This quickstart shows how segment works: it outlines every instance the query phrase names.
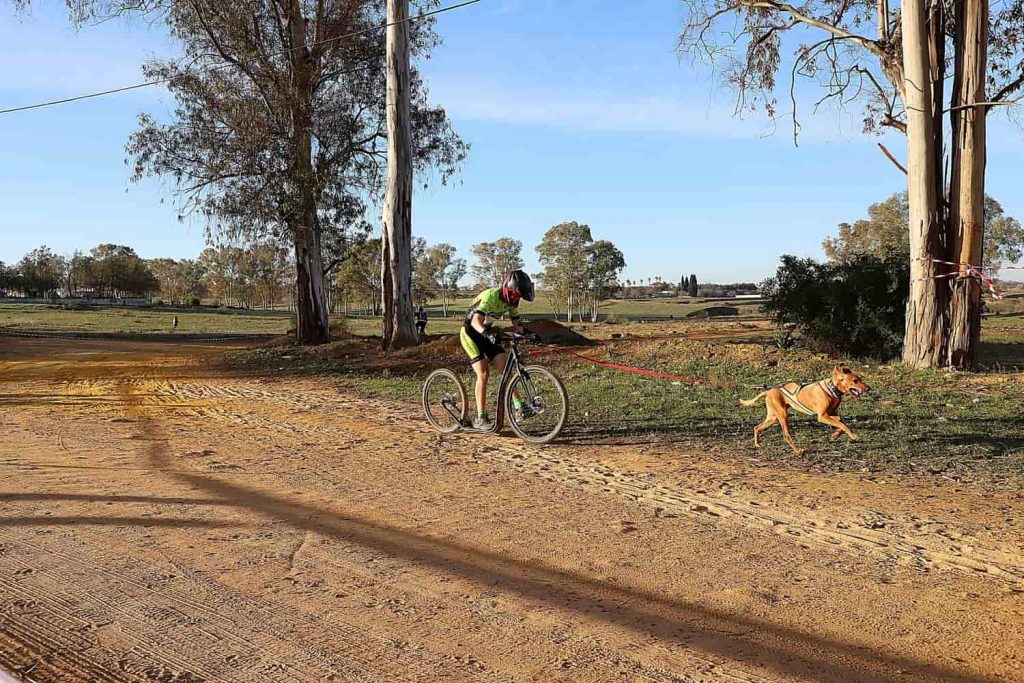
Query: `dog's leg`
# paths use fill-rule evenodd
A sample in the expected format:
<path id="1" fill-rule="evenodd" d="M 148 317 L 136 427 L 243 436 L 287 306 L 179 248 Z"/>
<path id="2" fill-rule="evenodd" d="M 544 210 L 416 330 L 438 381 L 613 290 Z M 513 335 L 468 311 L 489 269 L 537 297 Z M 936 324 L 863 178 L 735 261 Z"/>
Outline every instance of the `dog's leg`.
<path id="1" fill-rule="evenodd" d="M 804 453 L 804 449 L 800 449 L 795 443 L 789 430 L 788 417 L 789 406 L 781 393 L 777 393 L 766 398 L 766 402 L 769 412 L 773 414 L 778 421 L 784 438 L 797 455 Z"/>
<path id="2" fill-rule="evenodd" d="M 761 433 L 776 423 L 778 419 L 775 415 L 769 412 L 764 420 L 754 428 L 754 442 L 755 448 L 759 448 L 760 446 L 759 438 Z"/>
<path id="3" fill-rule="evenodd" d="M 832 426 L 836 429 L 831 438 L 833 441 L 839 437 L 839 433 L 846 433 L 851 440 L 858 440 L 859 436 L 852 431 L 849 427 L 842 422 L 838 416 L 821 414 L 823 415 L 818 415 L 819 422 Z"/>
<path id="4" fill-rule="evenodd" d="M 802 455 L 806 450 L 798 447 L 791 435 L 788 423 L 788 414 L 786 415 L 780 415 L 779 420 L 780 426 L 782 430 L 784 438 L 786 441 L 797 455 Z"/>
<path id="5" fill-rule="evenodd" d="M 831 433 L 830 437 L 830 441 L 834 441 L 838 439 L 844 432 L 842 430 L 837 428 Z"/>

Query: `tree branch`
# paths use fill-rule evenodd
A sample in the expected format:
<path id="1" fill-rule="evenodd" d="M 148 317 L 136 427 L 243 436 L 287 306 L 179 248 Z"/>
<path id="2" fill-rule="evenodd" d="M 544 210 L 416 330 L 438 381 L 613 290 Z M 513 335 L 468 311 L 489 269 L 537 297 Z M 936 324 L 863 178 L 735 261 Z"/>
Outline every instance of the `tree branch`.
<path id="1" fill-rule="evenodd" d="M 844 29 L 813 18 L 805 14 L 792 5 L 774 0 L 739 0 L 739 5 L 750 8 L 765 9 L 773 9 L 780 12 L 784 12 L 798 22 L 830 33 L 837 37 L 850 40 L 880 57 L 884 57 L 885 53 L 880 42 L 850 32 Z"/>
<path id="2" fill-rule="evenodd" d="M 1010 100 L 990 101 L 959 105 L 948 108 L 942 112 L 945 113 L 977 107 L 985 107 L 987 110 L 999 106 L 1012 106 L 1024 101 L 1024 96 Z"/>
<path id="3" fill-rule="evenodd" d="M 1015 92 L 1023 86 L 1024 86 L 1024 72 L 1018 78 L 1005 86 L 992 97 L 991 96 L 989 104 L 994 104 L 1005 100 L 1006 97 Z M 1019 102 L 1021 98 L 1018 98 L 1012 102 Z"/>
<path id="4" fill-rule="evenodd" d="M 881 143 L 877 143 L 879 147 L 889 160 L 900 169 L 903 173 L 908 175 L 907 169 L 901 164 L 897 160 L 893 154 Z"/>

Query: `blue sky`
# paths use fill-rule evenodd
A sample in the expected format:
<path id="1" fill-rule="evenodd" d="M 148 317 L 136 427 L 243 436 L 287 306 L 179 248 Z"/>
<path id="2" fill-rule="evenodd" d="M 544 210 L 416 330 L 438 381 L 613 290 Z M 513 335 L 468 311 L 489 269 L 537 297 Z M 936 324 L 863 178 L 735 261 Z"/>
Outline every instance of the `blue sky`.
<path id="1" fill-rule="evenodd" d="M 702 281 L 759 280 L 774 271 L 780 253 L 820 256 L 820 242 L 842 221 L 863 217 L 867 205 L 903 188 L 904 179 L 856 125 L 858 111 L 804 116 L 800 146 L 794 148 L 787 119 L 775 125 L 758 114 L 734 119 L 731 94 L 719 88 L 711 74 L 673 52 L 682 10 L 675 0 L 634 0 L 628 4 L 573 0 L 485 0 L 479 4 L 438 17 L 438 29 L 446 41 L 423 66 L 435 101 L 447 107 L 460 133 L 473 147 L 455 183 L 419 192 L 414 207 L 414 231 L 431 242 L 449 241 L 466 256 L 470 244 L 510 234 L 525 242 L 528 267 L 535 264 L 532 248 L 549 226 L 572 219 L 590 224 L 596 238 L 610 239 L 622 249 L 629 264 L 623 278 L 663 277 L 669 281 L 694 271 Z M 166 114 L 172 104 L 159 88 L 0 117 L 0 260 L 9 261 L 43 243 L 62 253 L 109 241 L 132 245 L 143 256 L 193 257 L 204 245 L 203 224 L 177 222 L 173 200 L 157 180 L 131 186 L 122 148 L 139 112 Z M 0 14 L 0 108 L 115 87 L 140 80 L 139 64 L 150 56 L 172 51 L 160 27 L 112 22 L 74 32 L 56 3 L 39 2 L 31 14 L 16 18 L 7 7 Z M 1024 218 L 1023 134 L 1001 116 L 992 120 L 988 189 L 1012 215 Z M 904 140 L 894 136 L 884 140 L 902 159 Z"/>

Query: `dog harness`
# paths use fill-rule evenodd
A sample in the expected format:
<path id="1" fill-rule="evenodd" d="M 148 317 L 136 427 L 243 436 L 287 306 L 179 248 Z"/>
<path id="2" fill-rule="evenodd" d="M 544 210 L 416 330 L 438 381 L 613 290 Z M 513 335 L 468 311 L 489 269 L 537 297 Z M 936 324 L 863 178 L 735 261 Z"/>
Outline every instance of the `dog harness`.
<path id="1" fill-rule="evenodd" d="M 816 382 L 812 381 L 799 384 L 797 388 L 793 391 L 789 391 L 783 386 L 777 387 L 793 408 L 804 414 L 813 416 L 818 413 L 811 409 L 798 399 L 798 394 L 804 389 L 809 386 L 817 383 L 828 396 L 833 399 L 838 399 L 841 393 L 832 378 Z"/>

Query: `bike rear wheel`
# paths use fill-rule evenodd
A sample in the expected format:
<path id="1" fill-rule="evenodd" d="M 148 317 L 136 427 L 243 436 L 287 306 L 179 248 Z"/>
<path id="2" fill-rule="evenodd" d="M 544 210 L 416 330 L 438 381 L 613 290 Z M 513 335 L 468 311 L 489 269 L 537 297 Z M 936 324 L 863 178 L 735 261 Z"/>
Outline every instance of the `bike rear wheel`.
<path id="1" fill-rule="evenodd" d="M 546 444 L 558 437 L 565 425 L 568 415 L 568 400 L 567 393 L 561 380 L 547 369 L 539 366 L 527 366 L 522 368 L 510 384 L 505 395 L 505 406 L 510 426 L 517 435 L 527 441 L 540 444 Z M 523 404 L 527 409 L 532 410 L 534 414 L 528 417 L 521 415 L 514 407 L 513 391 L 518 391 Z"/>
<path id="2" fill-rule="evenodd" d="M 447 369 L 439 369 L 430 374 L 424 383 L 422 394 L 422 402 L 426 419 L 434 428 L 443 433 L 455 432 L 461 428 L 466 420 L 468 401 L 465 387 L 456 373 Z"/>

